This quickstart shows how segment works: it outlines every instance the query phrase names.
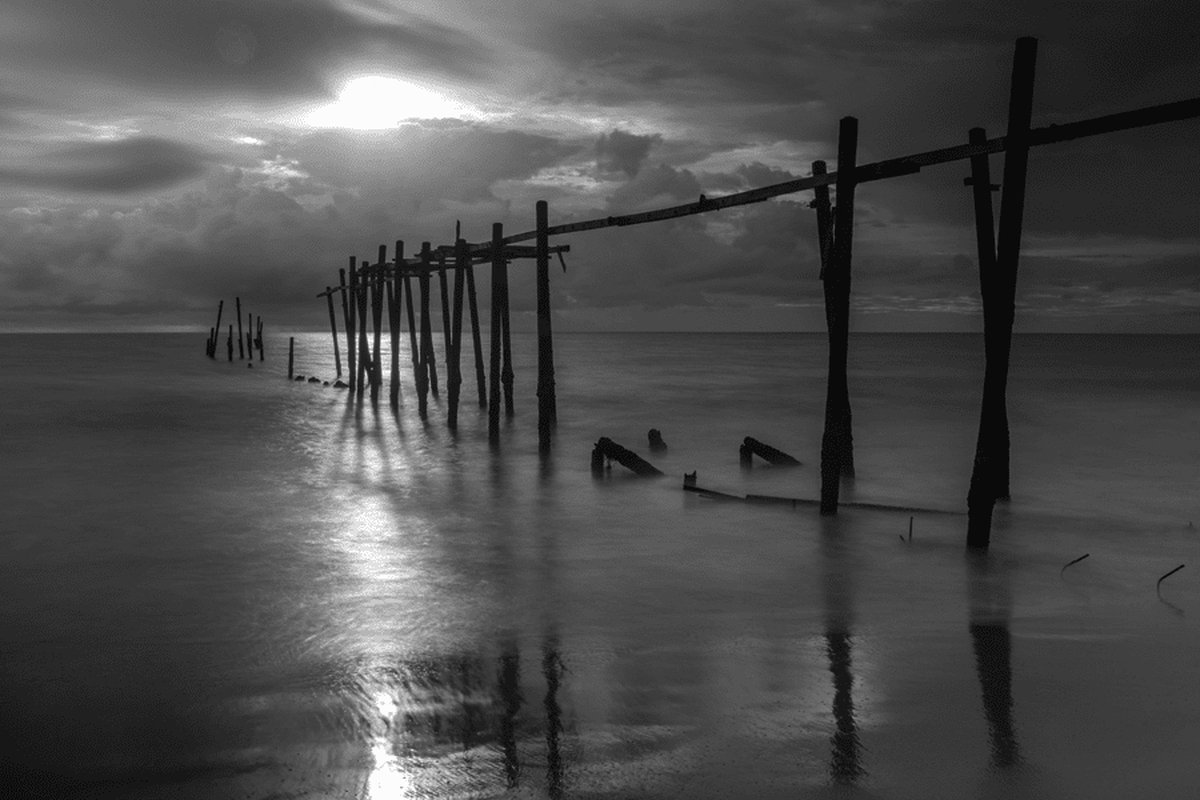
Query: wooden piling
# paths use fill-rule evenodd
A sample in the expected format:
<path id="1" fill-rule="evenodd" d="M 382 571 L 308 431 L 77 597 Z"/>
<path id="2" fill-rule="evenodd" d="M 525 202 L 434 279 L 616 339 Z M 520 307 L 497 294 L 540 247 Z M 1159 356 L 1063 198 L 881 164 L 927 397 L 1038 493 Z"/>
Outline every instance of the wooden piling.
<path id="1" fill-rule="evenodd" d="M 403 267 L 404 255 L 404 244 L 402 240 L 395 241 L 394 269 L 392 279 L 387 285 L 388 292 L 387 296 L 389 312 L 389 327 L 391 351 L 390 368 L 390 389 L 389 396 L 390 404 L 394 407 L 398 405 L 400 389 L 399 362 L 399 344 L 401 320 L 401 284 L 399 275 Z"/>
<path id="2" fill-rule="evenodd" d="M 506 418 L 512 418 L 514 414 L 514 403 L 513 394 L 514 374 L 512 366 L 512 358 L 508 277 L 507 261 L 501 255 L 501 262 L 499 271 L 501 300 L 500 312 L 501 316 L 501 336 L 503 365 L 501 371 L 501 381 L 503 389 L 505 412 Z"/>
<path id="3" fill-rule="evenodd" d="M 438 275 L 440 294 L 445 366 L 446 364 L 446 378 L 448 383 L 451 379 L 451 372 L 452 368 L 450 362 L 452 346 L 451 313 L 445 259 L 445 254 L 438 253 Z"/>
<path id="4" fill-rule="evenodd" d="M 326 285 L 326 293 L 327 303 L 335 356 L 335 363 L 336 377 L 340 378 L 342 374 L 341 364 L 338 340 L 338 335 L 334 308 L 332 287 Z"/>
<path id="5" fill-rule="evenodd" d="M 374 329 L 372 364 L 371 399 L 376 401 L 382 383 L 381 345 L 382 329 L 383 297 L 383 272 L 386 261 L 386 245 L 379 245 L 376 269 L 371 283 L 372 291 L 372 314 Z"/>
<path id="6" fill-rule="evenodd" d="M 233 326 L 231 323 L 228 327 L 227 349 L 228 353 L 228 361 L 232 362 L 233 358 Z"/>
<path id="7" fill-rule="evenodd" d="M 252 361 L 254 356 L 253 331 L 254 327 L 253 321 L 254 319 L 253 315 L 248 313 L 247 316 L 246 345 L 246 357 Z"/>
<path id="8" fill-rule="evenodd" d="M 255 342 L 259 357 L 259 361 L 261 362 L 265 359 L 263 333 L 263 320 L 260 314 L 257 321 L 257 327 L 255 337 Z"/>
<path id="9" fill-rule="evenodd" d="M 289 337 L 288 371 L 287 373 L 289 381 L 293 379 L 294 355 L 294 344 L 295 340 L 294 337 Z"/>
<path id="10" fill-rule="evenodd" d="M 980 442 L 986 441 L 985 463 L 977 486 L 974 475 L 968 498 L 968 548 L 987 548 L 990 541 L 991 517 L 995 499 L 1008 496 L 1009 460 L 1010 447 L 1006 411 L 1006 391 L 1015 307 L 1015 297 L 1028 161 L 1029 139 L 1036 60 L 1037 40 L 1030 36 L 1017 40 L 1014 54 L 999 223 L 996 236 L 995 281 L 988 281 L 989 299 L 995 299 L 985 306 L 985 397 L 981 408 Z M 987 327 L 992 327 L 993 337 L 986 336 Z M 974 186 L 976 193 L 989 186 Z"/>
<path id="11" fill-rule="evenodd" d="M 463 307 L 466 272 L 470 264 L 470 255 L 466 241 L 460 238 L 455 243 L 454 287 L 451 330 L 449 339 L 448 368 L 448 425 L 453 431 L 457 426 L 458 406 L 462 381 L 461 370 L 461 351 L 463 320 Z"/>
<path id="12" fill-rule="evenodd" d="M 814 188 L 814 199 L 811 206 L 815 208 L 817 215 L 818 241 L 820 264 L 819 280 L 824 281 L 831 256 L 831 252 L 833 237 L 833 216 L 828 185 L 821 185 Z M 827 174 L 827 165 L 824 160 L 813 161 L 811 173 L 815 176 Z"/>
<path id="13" fill-rule="evenodd" d="M 368 274 L 367 269 L 369 262 L 364 258 L 358 270 L 360 273 L 357 280 L 355 301 L 358 309 L 359 331 L 358 347 L 359 351 L 358 380 L 356 390 L 357 396 L 362 397 L 371 379 L 372 370 L 370 344 L 368 337 L 368 328 L 370 321 L 368 314 Z"/>
<path id="14" fill-rule="evenodd" d="M 420 349 L 421 375 L 423 379 L 419 385 L 419 413 L 423 420 L 427 414 L 427 394 L 431 387 L 433 374 L 430 368 L 433 360 L 432 347 L 432 335 L 430 315 L 430 272 L 432 268 L 431 261 L 430 242 L 422 242 L 421 255 L 421 267 L 418 278 L 420 293 L 421 319 Z"/>
<path id="15" fill-rule="evenodd" d="M 537 321 L 538 353 L 538 375 L 537 379 L 539 452 L 545 453 L 549 451 L 556 419 L 556 405 L 550 306 L 549 271 L 548 203 L 541 199 L 536 205 Z"/>
<path id="16" fill-rule="evenodd" d="M 212 358 L 214 354 L 216 335 L 215 328 L 210 328 L 210 334 L 206 343 L 206 356 Z"/>
<path id="17" fill-rule="evenodd" d="M 421 358 L 416 326 L 417 324 L 414 309 L 413 291 L 410 278 L 407 274 L 403 276 L 403 291 L 408 319 L 408 324 L 410 340 L 410 351 L 414 375 L 414 383 L 418 391 L 418 396 L 423 391 L 424 381 Z"/>
<path id="18" fill-rule="evenodd" d="M 466 284 L 468 296 L 468 306 L 470 315 L 478 400 L 479 408 L 488 408 L 487 385 L 481 342 L 481 331 L 479 319 L 477 296 L 473 265 L 468 263 L 466 270 Z"/>
<path id="19" fill-rule="evenodd" d="M 834 227 L 830 258 L 823 281 L 829 344 L 829 358 L 825 420 L 821 451 L 821 495 L 820 512 L 827 515 L 836 514 L 842 476 L 853 477 L 852 430 L 847 374 L 849 299 L 850 295 L 855 176 L 858 125 L 855 117 L 845 117 L 840 121 L 838 146 L 837 205 L 834 211 Z"/>
<path id="20" fill-rule="evenodd" d="M 212 341 L 212 351 L 209 356 L 215 359 L 215 354 L 220 330 L 223 307 L 223 300 L 220 300 L 219 303 L 217 320 Z"/>
<path id="21" fill-rule="evenodd" d="M 498 222 L 492 226 L 492 247 L 491 298 L 489 355 L 490 379 L 488 402 L 488 420 L 489 442 L 494 446 L 499 440 L 501 345 L 501 332 L 502 328 L 501 311 L 502 298 L 501 293 L 501 274 L 505 266 L 503 251 L 503 224 Z"/>
<path id="22" fill-rule="evenodd" d="M 239 360 L 244 360 L 245 356 L 244 349 L 244 341 L 240 297 L 235 297 L 237 322 Z"/>
<path id="23" fill-rule="evenodd" d="M 348 386 L 352 396 L 356 387 L 357 373 L 356 349 L 357 345 L 356 319 L 357 315 L 356 289 L 357 285 L 356 268 L 357 260 L 355 256 L 349 256 L 349 277 L 348 281 L 344 270 L 340 272 L 343 291 L 344 314 L 346 326 L 348 360 L 347 365 L 347 378 Z"/>

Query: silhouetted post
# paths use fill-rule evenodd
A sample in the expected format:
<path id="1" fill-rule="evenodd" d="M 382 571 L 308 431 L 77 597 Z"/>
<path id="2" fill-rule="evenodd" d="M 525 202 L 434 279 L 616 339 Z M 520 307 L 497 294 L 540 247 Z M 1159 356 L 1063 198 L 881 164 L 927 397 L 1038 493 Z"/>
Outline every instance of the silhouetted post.
<path id="1" fill-rule="evenodd" d="M 450 363 L 452 346 L 452 335 L 450 315 L 450 303 L 444 253 L 438 253 L 438 272 L 441 306 L 442 323 L 444 346 L 444 357 L 446 365 L 446 381 L 450 382 L 452 368 Z"/>
<path id="2" fill-rule="evenodd" d="M 474 276 L 474 269 L 468 257 L 466 268 L 466 284 L 468 295 L 468 302 L 472 331 L 477 388 L 479 408 L 487 408 L 487 395 L 485 371 L 482 350 L 476 286 Z"/>
<path id="3" fill-rule="evenodd" d="M 347 344 L 347 375 L 348 385 L 352 391 L 355 385 L 356 369 L 355 338 L 355 311 L 352 299 L 352 291 L 353 275 L 356 262 L 355 257 L 349 256 L 349 265 L 351 278 L 348 284 L 345 269 L 340 269 L 339 273 L 344 322 Z"/>
<path id="4" fill-rule="evenodd" d="M 449 396 L 448 425 L 452 430 L 457 428 L 458 406 L 462 381 L 461 372 L 461 352 L 463 320 L 463 306 L 465 283 L 465 271 L 469 267 L 470 257 L 466 241 L 460 238 L 455 241 L 455 252 L 453 316 L 449 339 L 448 368 L 448 392 Z"/>
<path id="5" fill-rule="evenodd" d="M 378 260 L 372 285 L 372 307 L 374 330 L 372 365 L 372 389 L 371 396 L 372 400 L 377 399 L 382 382 L 381 343 L 382 331 L 383 297 L 383 272 L 386 261 L 386 245 L 379 245 L 378 254 Z"/>
<path id="6" fill-rule="evenodd" d="M 550 451 L 552 433 L 556 420 L 556 404 L 550 308 L 549 273 L 548 205 L 546 201 L 536 201 L 537 317 L 538 355 L 538 372 L 537 385 L 538 407 L 539 451 L 543 453 Z"/>
<path id="7" fill-rule="evenodd" d="M 223 308 L 223 300 L 220 300 L 219 303 L 217 320 L 212 339 L 212 346 L 210 354 L 210 357 L 215 359 L 215 349 L 217 345 Z"/>
<path id="8" fill-rule="evenodd" d="M 985 295 L 985 380 L 979 443 L 986 441 L 985 462 L 977 484 L 974 473 L 968 499 L 968 547 L 986 548 L 990 541 L 991 515 L 995 499 L 1009 496 L 1009 441 L 1006 410 L 1006 391 L 1015 309 L 1015 298 L 1028 160 L 1029 138 L 1036 59 L 1037 39 L 1023 36 L 1017 40 L 1014 54 L 999 223 L 996 239 L 995 279 L 987 282 L 988 293 L 995 301 Z M 978 445 L 976 471 L 980 471 Z M 988 337 L 987 329 L 995 333 Z"/>
<path id="9" fill-rule="evenodd" d="M 244 341 L 241 310 L 240 297 L 235 297 L 237 323 L 239 360 L 244 360 L 245 356 L 244 349 Z"/>
<path id="10" fill-rule="evenodd" d="M 820 513 L 837 514 L 841 476 L 853 477 L 852 433 L 847 374 L 848 326 L 850 290 L 856 156 L 858 123 L 855 117 L 845 117 L 840 122 L 838 147 L 837 204 L 834 214 L 834 238 L 823 284 L 829 341 L 829 360 L 825 420 L 821 451 L 821 492 Z"/>
<path id="11" fill-rule="evenodd" d="M 811 205 L 815 208 L 817 215 L 818 241 L 819 247 L 820 269 L 819 278 L 824 282 L 831 254 L 833 235 L 833 215 L 828 184 L 814 188 L 814 199 Z M 812 172 L 814 176 L 827 174 L 827 165 L 824 160 L 813 161 Z"/>
<path id="12" fill-rule="evenodd" d="M 288 371 L 288 379 L 292 380 L 294 376 L 293 372 L 294 360 L 294 337 L 289 337 Z"/>
<path id="13" fill-rule="evenodd" d="M 491 303 L 490 320 L 488 421 L 489 442 L 494 445 L 498 443 L 499 437 L 501 345 L 501 273 L 504 268 L 503 241 L 503 224 L 498 222 L 492 225 L 491 276 Z"/>
<path id="14" fill-rule="evenodd" d="M 399 364 L 399 345 L 401 321 L 401 299 L 400 294 L 402 290 L 400 275 L 404 259 L 404 244 L 402 240 L 397 240 L 395 244 L 395 265 L 392 280 L 388 285 L 389 325 L 391 347 L 390 402 L 393 407 L 398 405 L 400 389 Z"/>
<path id="15" fill-rule="evenodd" d="M 414 381 L 419 393 L 424 380 L 417 334 L 412 285 L 408 273 L 403 276 L 403 292 L 405 300 L 405 307 L 407 312 L 410 343 L 410 353 L 413 366 Z"/>
<path id="16" fill-rule="evenodd" d="M 257 326 L 255 342 L 259 355 L 260 363 L 264 360 L 263 326 L 263 320 L 260 314 L 257 321 Z"/>
<path id="17" fill-rule="evenodd" d="M 371 381 L 370 346 L 368 335 L 369 318 L 368 313 L 368 271 L 369 263 L 365 261 L 360 266 L 355 301 L 358 307 L 359 333 L 359 357 L 358 380 L 356 392 L 359 397 L 363 396 L 368 383 Z"/>
<path id="18" fill-rule="evenodd" d="M 423 242 L 421 252 L 421 265 L 419 276 L 421 315 L 420 355 L 421 367 L 420 373 L 423 379 L 419 388 L 419 413 L 423 420 L 427 416 L 427 393 L 430 387 L 432 372 L 430 367 L 433 360 L 432 347 L 432 336 L 430 316 L 430 275 L 431 265 L 430 242 Z"/>
<path id="19" fill-rule="evenodd" d="M 334 349 L 335 353 L 335 361 L 336 377 L 340 378 L 342 374 L 335 313 L 334 308 L 332 287 L 327 285 L 326 290 L 327 303 Z"/>
<path id="20" fill-rule="evenodd" d="M 233 358 L 233 326 L 231 323 L 228 327 L 227 349 L 228 353 L 228 361 L 232 362 Z"/>
<path id="21" fill-rule="evenodd" d="M 503 365 L 501 371 L 501 381 L 503 388 L 505 411 L 506 418 L 512 418 L 514 414 L 514 403 L 513 394 L 514 374 L 512 366 L 511 332 L 510 325 L 508 275 L 507 262 L 502 255 L 500 267 L 501 305 L 500 310 L 502 327 L 501 331 L 502 353 Z"/>
<path id="22" fill-rule="evenodd" d="M 216 332 L 214 328 L 210 328 L 210 334 L 206 342 L 206 347 L 205 352 L 208 357 L 212 358 L 214 354 Z"/>

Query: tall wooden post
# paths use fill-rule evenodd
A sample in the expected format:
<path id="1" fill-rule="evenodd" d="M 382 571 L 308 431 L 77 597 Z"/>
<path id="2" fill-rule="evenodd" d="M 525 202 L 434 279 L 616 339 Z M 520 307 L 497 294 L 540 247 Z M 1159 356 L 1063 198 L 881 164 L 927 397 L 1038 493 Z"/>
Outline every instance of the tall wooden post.
<path id="1" fill-rule="evenodd" d="M 400 389 L 399 362 L 399 349 L 401 318 L 401 296 L 402 286 L 400 276 L 404 260 L 404 244 L 402 240 L 397 240 L 395 244 L 395 258 L 392 279 L 388 284 L 389 327 L 391 348 L 390 371 L 390 402 L 393 407 L 398 405 Z"/>
<path id="2" fill-rule="evenodd" d="M 820 266 L 819 278 L 824 282 L 831 255 L 831 251 L 833 239 L 833 216 L 828 185 L 815 187 L 812 207 L 816 209 Z M 813 161 L 812 172 L 814 176 L 827 174 L 827 165 L 824 160 Z"/>
<path id="3" fill-rule="evenodd" d="M 991 327 L 996 334 L 989 339 L 985 331 L 986 364 L 983 408 L 981 412 L 980 442 L 987 438 L 985 461 L 977 488 L 974 474 L 968 498 L 968 547 L 986 548 L 990 541 L 991 515 L 995 499 L 1009 496 L 1009 441 L 1006 410 L 1006 391 L 1015 309 L 1015 295 L 1020 248 L 1028 161 L 1029 139 L 1036 60 L 1037 39 L 1023 36 L 1016 42 L 1011 83 L 999 223 L 996 239 L 995 282 L 988 285 L 996 302 L 985 305 L 985 327 Z M 975 468 L 979 470 L 979 446 Z"/>
<path id="4" fill-rule="evenodd" d="M 263 325 L 263 320 L 260 314 L 257 321 L 257 327 L 255 339 L 255 343 L 259 354 L 259 359 L 261 363 L 264 359 Z"/>
<path id="5" fill-rule="evenodd" d="M 237 321 L 237 327 L 239 360 L 244 360 L 245 356 L 244 347 L 244 341 L 240 297 L 235 297 Z"/>
<path id="6" fill-rule="evenodd" d="M 461 372 L 461 352 L 463 321 L 463 307 L 466 272 L 470 263 L 470 256 L 466 241 L 458 237 L 455 243 L 455 255 L 453 313 L 448 360 L 448 391 L 449 397 L 448 424 L 451 429 L 456 429 L 462 379 Z"/>
<path id="7" fill-rule="evenodd" d="M 480 408 L 487 408 L 487 398 L 486 379 L 482 349 L 477 297 L 473 266 L 468 259 L 466 270 L 466 282 L 472 333 L 478 400 Z"/>
<path id="8" fill-rule="evenodd" d="M 246 355 L 248 359 L 252 361 L 254 354 L 253 337 L 254 323 L 253 325 L 254 318 L 252 314 L 247 313 L 246 348 Z"/>
<path id="9" fill-rule="evenodd" d="M 451 313 L 448 286 L 444 253 L 438 253 L 438 275 L 440 292 L 442 324 L 444 347 L 444 356 L 446 367 L 446 378 L 448 383 L 451 379 L 451 372 L 452 368 L 450 362 L 452 346 L 452 336 L 450 315 Z"/>
<path id="10" fill-rule="evenodd" d="M 288 373 L 288 379 L 292 380 L 294 376 L 293 374 L 294 358 L 294 337 L 289 337 Z"/>
<path id="11" fill-rule="evenodd" d="M 219 334 L 223 309 L 223 300 L 220 300 L 219 303 L 217 320 L 213 335 L 209 356 L 215 360 L 215 355 Z"/>
<path id="12" fill-rule="evenodd" d="M 210 328 L 210 334 L 206 343 L 206 356 L 212 358 L 214 357 L 216 337 L 216 328 Z"/>
<path id="13" fill-rule="evenodd" d="M 421 252 L 421 266 L 419 277 L 421 316 L 420 356 L 421 366 L 420 375 L 422 379 L 418 388 L 419 394 L 419 413 L 423 420 L 427 414 L 427 397 L 431 376 L 430 365 L 433 360 L 430 312 L 430 272 L 432 268 L 429 242 L 423 242 Z"/>
<path id="14" fill-rule="evenodd" d="M 556 419 L 555 383 L 550 309 L 549 270 L 548 205 L 546 201 L 536 201 L 537 314 L 538 358 L 538 376 L 537 380 L 539 451 L 545 453 L 549 451 Z"/>
<path id="15" fill-rule="evenodd" d="M 845 117 L 840 121 L 838 146 L 837 205 L 834 214 L 834 232 L 831 255 L 823 283 L 829 343 L 829 359 L 824 429 L 821 450 L 821 490 L 820 513 L 837 514 L 841 476 L 853 477 L 852 432 L 847 373 L 848 330 L 856 159 L 858 123 L 855 117 Z"/>
<path id="16" fill-rule="evenodd" d="M 331 327 L 331 331 L 335 355 L 335 361 L 336 377 L 340 378 L 342 374 L 341 364 L 338 340 L 338 333 L 334 308 L 332 287 L 327 285 L 326 292 L 328 311 Z"/>
<path id="17" fill-rule="evenodd" d="M 502 334 L 501 332 L 503 366 L 501 372 L 506 418 L 512 418 L 514 414 L 514 400 L 513 396 L 514 374 L 512 366 L 512 356 L 507 261 L 501 265 L 501 293 L 502 297 L 501 310 Z"/>
<path id="18" fill-rule="evenodd" d="M 359 357 L 358 380 L 356 390 L 357 395 L 361 397 L 371 379 L 370 346 L 368 335 L 369 318 L 368 313 L 368 276 L 367 269 L 369 262 L 364 258 L 360 266 L 355 301 L 358 308 L 359 332 Z"/>
<path id="19" fill-rule="evenodd" d="M 228 361 L 232 362 L 233 358 L 233 326 L 231 323 L 228 327 L 227 349 L 228 355 Z"/>
<path id="20" fill-rule="evenodd" d="M 410 343 L 410 352 L 413 368 L 414 382 L 419 394 L 424 383 L 423 372 L 417 333 L 412 284 L 407 271 L 403 278 L 403 291 L 405 302 L 405 308 L 407 312 Z"/>
<path id="21" fill-rule="evenodd" d="M 379 245 L 376 268 L 372 282 L 372 310 L 374 329 L 372 364 L 371 396 L 372 400 L 377 399 L 382 382 L 381 344 L 382 330 L 383 296 L 383 272 L 386 261 L 386 245 Z"/>
<path id="22" fill-rule="evenodd" d="M 492 251 L 490 334 L 490 354 L 488 422 L 489 442 L 494 445 L 499 441 L 500 388 L 501 350 L 501 332 L 502 328 L 501 311 L 502 300 L 501 287 L 501 274 L 505 266 L 503 250 L 503 224 L 498 222 L 492 226 Z"/>
<path id="23" fill-rule="evenodd" d="M 347 373 L 348 385 L 352 391 L 355 384 L 356 369 L 355 350 L 355 315 L 354 304 L 352 300 L 352 289 L 353 275 L 356 262 L 355 257 L 350 256 L 349 263 L 351 278 L 348 284 L 346 269 L 339 269 L 339 274 L 344 323 L 347 345 Z"/>

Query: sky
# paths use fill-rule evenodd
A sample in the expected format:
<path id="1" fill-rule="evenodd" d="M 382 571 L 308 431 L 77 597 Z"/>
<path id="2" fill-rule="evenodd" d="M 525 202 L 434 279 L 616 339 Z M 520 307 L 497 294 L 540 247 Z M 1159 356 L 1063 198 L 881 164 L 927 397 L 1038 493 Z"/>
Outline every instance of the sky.
<path id="1" fill-rule="evenodd" d="M 1014 39 L 1027 35 L 1040 40 L 1032 124 L 1039 127 L 1200 95 L 1200 4 L 1175 0 L 1012 0 L 490 0 L 6 0 L 0 7 L 0 330 L 205 330 L 219 300 L 238 297 L 271 328 L 320 329 L 328 323 L 322 292 L 352 255 L 374 258 L 380 244 L 451 244 L 457 221 L 468 241 L 489 240 L 493 221 L 516 233 L 533 227 L 535 201 L 548 201 L 551 225 L 684 203 L 808 175 L 817 158 L 835 168 L 838 119 L 859 118 L 859 163 L 962 143 L 973 126 L 1004 133 Z M 1200 332 L 1200 119 L 1037 148 L 1031 153 L 1018 294 L 1017 331 Z M 814 214 L 807 191 L 760 204 L 661 223 L 581 233 L 552 240 L 572 249 L 551 277 L 555 330 L 824 330 Z M 980 331 L 977 265 L 967 165 L 961 162 L 857 188 L 851 330 Z M 511 266 L 514 327 L 533 328 L 533 261 Z M 1002 156 L 992 156 L 993 177 L 1002 175 Z M 478 277 L 487 298 L 488 269 Z"/>

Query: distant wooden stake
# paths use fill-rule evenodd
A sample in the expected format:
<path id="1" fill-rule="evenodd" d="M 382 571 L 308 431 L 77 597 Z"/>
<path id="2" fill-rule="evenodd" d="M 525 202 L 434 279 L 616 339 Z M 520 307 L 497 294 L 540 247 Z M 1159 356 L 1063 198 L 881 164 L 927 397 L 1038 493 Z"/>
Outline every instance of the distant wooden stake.
<path id="1" fill-rule="evenodd" d="M 837 205 L 834 214 L 834 233 L 830 260 L 825 272 L 824 285 L 825 304 L 829 341 L 829 359 L 824 429 L 821 450 L 821 491 L 820 514 L 831 515 L 837 513 L 841 477 L 853 477 L 852 432 L 847 373 L 849 299 L 850 295 L 856 155 L 858 126 L 856 117 L 845 117 L 840 121 L 838 146 Z"/>
<path id="2" fill-rule="evenodd" d="M 263 323 L 264 322 L 260 314 L 257 321 L 257 327 L 255 339 L 256 346 L 259 354 L 259 359 L 261 363 L 264 359 Z"/>
<path id="3" fill-rule="evenodd" d="M 998 421 L 1005 406 L 1005 389 L 1008 375 L 1012 328 L 1015 317 L 1015 296 L 1021 237 L 1028 160 L 1029 138 L 1036 60 L 1037 40 L 1029 36 L 1017 40 L 1014 55 L 1000 212 L 996 246 L 995 284 L 988 282 L 996 303 L 988 305 L 995 323 L 985 376 L 985 394 L 991 388 L 989 410 L 998 409 L 989 415 L 989 431 L 998 431 Z M 1005 434 L 1002 441 L 990 440 L 992 449 L 985 473 L 991 480 L 981 480 L 974 509 L 969 504 L 967 546 L 974 548 L 985 548 L 989 546 L 992 504 L 984 499 L 990 494 L 994 498 L 1008 496 L 1009 451 L 1008 438 Z"/>
<path id="4" fill-rule="evenodd" d="M 546 201 L 536 201 L 537 319 L 538 355 L 538 372 L 537 381 L 539 448 L 540 453 L 547 453 L 550 449 L 556 418 L 555 376 L 554 372 L 549 283 L 548 205 Z"/>
<path id="5" fill-rule="evenodd" d="M 209 356 L 215 359 L 215 354 L 220 330 L 223 307 L 223 300 L 220 300 L 219 303 L 217 320 L 212 341 L 212 351 Z"/>
<path id="6" fill-rule="evenodd" d="M 335 356 L 335 361 L 336 377 L 340 378 L 342 374 L 340 355 L 338 341 L 338 335 L 334 308 L 332 287 L 327 286 L 326 291 L 327 303 Z"/>
<path id="7" fill-rule="evenodd" d="M 504 268 L 503 241 L 503 224 L 496 222 L 492 228 L 492 253 L 490 332 L 489 396 L 488 419 L 489 442 L 494 445 L 499 443 L 501 343 L 502 320 L 501 315 L 502 296 L 501 291 L 501 273 Z"/>
<path id="8" fill-rule="evenodd" d="M 294 362 L 294 344 L 295 340 L 294 337 L 289 337 L 288 374 L 288 379 L 292 380 L 294 376 L 293 372 Z"/>
<path id="9" fill-rule="evenodd" d="M 240 297 L 235 297 L 236 306 L 238 341 L 239 360 L 244 360 L 245 356 L 244 349 L 244 341 Z"/>
<path id="10" fill-rule="evenodd" d="M 469 261 L 466 268 L 466 283 L 468 295 L 468 304 L 471 324 L 479 408 L 487 408 L 487 397 L 486 380 L 481 341 L 481 334 L 474 272 L 474 268 Z"/>
<path id="11" fill-rule="evenodd" d="M 232 362 L 233 358 L 233 326 L 231 323 L 228 327 L 227 349 L 228 353 L 228 361 Z"/>

